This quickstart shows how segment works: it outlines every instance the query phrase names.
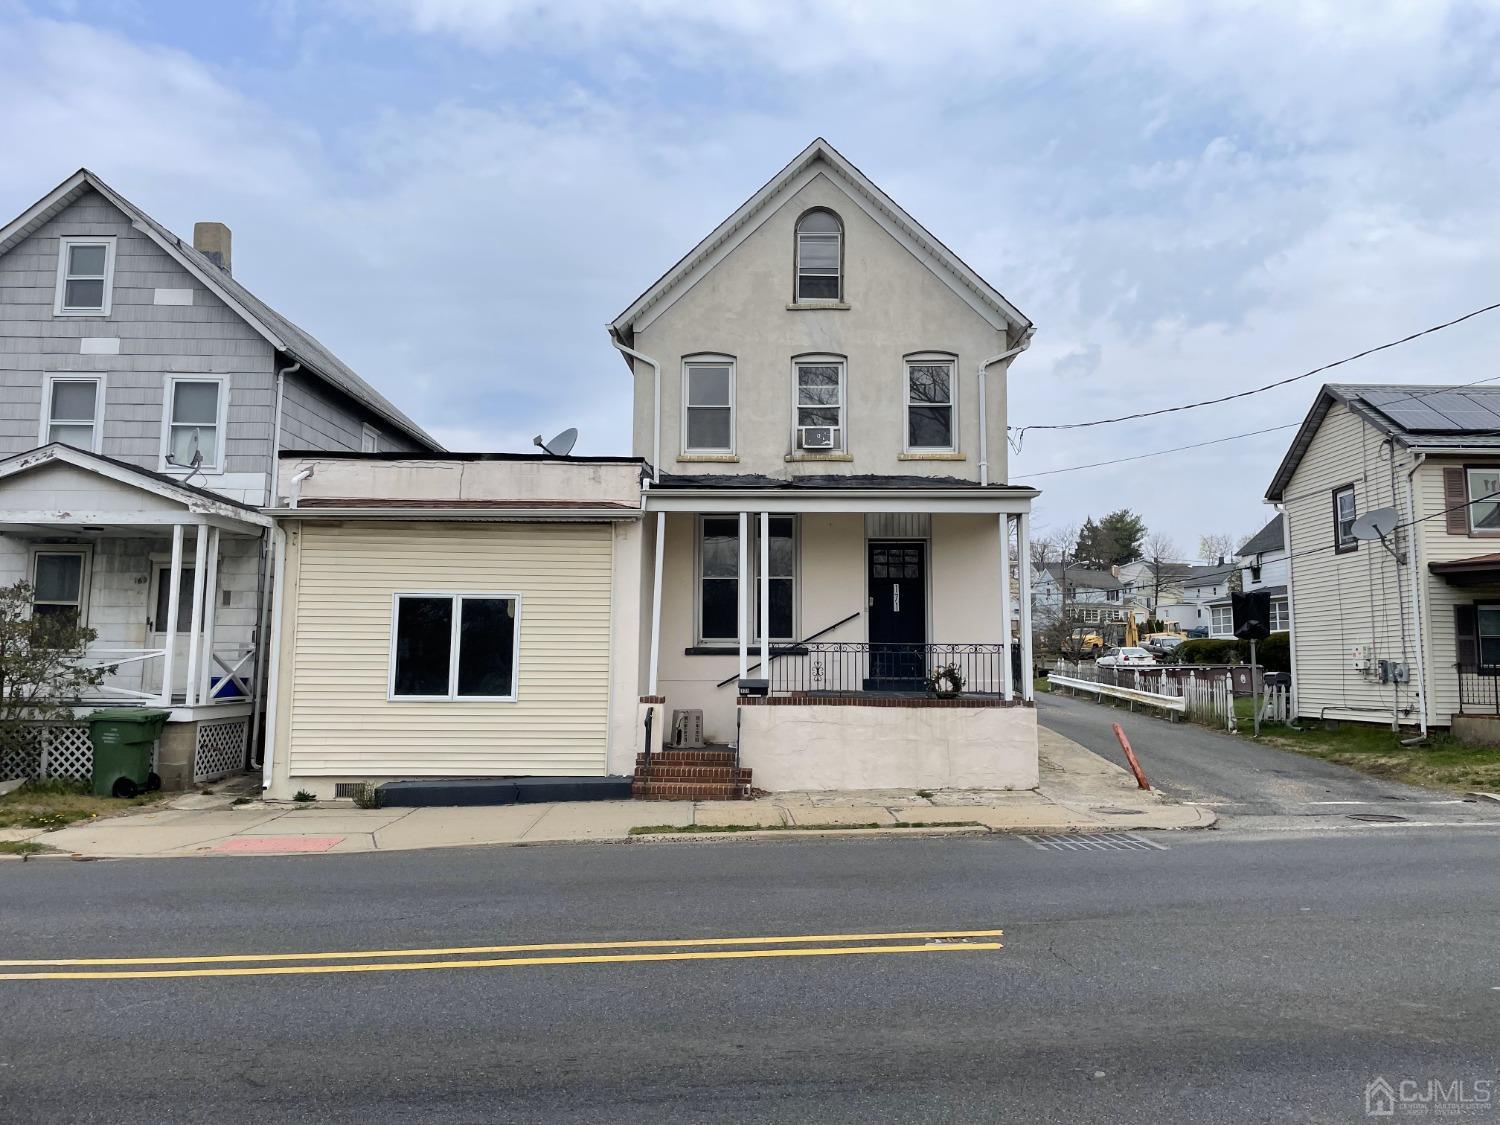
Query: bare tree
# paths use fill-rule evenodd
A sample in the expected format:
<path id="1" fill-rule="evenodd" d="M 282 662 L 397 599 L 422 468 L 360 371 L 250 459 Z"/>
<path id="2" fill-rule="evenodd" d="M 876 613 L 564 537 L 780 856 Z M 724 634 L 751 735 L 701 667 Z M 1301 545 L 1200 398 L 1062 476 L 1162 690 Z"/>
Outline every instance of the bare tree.
<path id="1" fill-rule="evenodd" d="M 1199 536 L 1199 555 L 1205 562 L 1214 563 L 1221 559 L 1228 560 L 1234 556 L 1243 540 L 1228 533 L 1210 533 Z"/>
<path id="2" fill-rule="evenodd" d="M 1176 576 L 1173 572 L 1173 567 L 1177 560 L 1177 552 L 1174 542 L 1165 534 L 1157 531 L 1148 538 L 1143 548 L 1143 560 L 1149 564 L 1152 595 L 1148 608 L 1149 616 L 1159 619 L 1160 608 L 1163 594 L 1170 589 Z"/>

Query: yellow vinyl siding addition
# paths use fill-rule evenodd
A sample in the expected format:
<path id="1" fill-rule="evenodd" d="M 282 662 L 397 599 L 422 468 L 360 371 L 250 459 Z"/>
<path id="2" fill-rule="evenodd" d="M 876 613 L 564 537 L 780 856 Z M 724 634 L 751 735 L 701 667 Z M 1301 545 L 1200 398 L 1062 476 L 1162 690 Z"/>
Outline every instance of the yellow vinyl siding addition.
<path id="1" fill-rule="evenodd" d="M 289 771 L 292 776 L 475 776 L 515 774 L 598 775 L 606 772 L 610 663 L 612 535 L 607 524 L 351 524 L 340 526 L 303 525 L 294 554 L 298 579 L 292 591 L 296 637 L 290 710 Z M 516 701 L 388 699 L 393 595 L 417 591 L 477 594 L 490 590 L 514 591 L 524 599 L 517 648 L 518 681 Z"/>

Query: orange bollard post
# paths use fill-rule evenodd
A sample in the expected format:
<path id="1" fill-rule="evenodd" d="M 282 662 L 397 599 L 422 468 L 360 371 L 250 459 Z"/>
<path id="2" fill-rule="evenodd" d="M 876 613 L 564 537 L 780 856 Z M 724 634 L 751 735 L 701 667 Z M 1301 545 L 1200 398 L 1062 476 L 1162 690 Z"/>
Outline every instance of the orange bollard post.
<path id="1" fill-rule="evenodd" d="M 1135 777 L 1139 788 L 1143 790 L 1148 790 L 1150 786 L 1123 730 L 1119 723 L 1113 723 L 1113 730 L 1123 750 L 1131 770 Z"/>

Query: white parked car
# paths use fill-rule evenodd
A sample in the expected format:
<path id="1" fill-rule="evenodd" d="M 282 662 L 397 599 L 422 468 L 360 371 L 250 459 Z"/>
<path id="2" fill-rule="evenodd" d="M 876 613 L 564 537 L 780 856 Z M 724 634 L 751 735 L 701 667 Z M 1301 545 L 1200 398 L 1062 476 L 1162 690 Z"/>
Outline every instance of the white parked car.
<path id="1" fill-rule="evenodd" d="M 1131 667 L 1156 666 L 1158 662 L 1146 649 L 1139 647 L 1123 647 L 1110 649 L 1096 661 L 1099 667 L 1112 667 L 1127 666 Z"/>

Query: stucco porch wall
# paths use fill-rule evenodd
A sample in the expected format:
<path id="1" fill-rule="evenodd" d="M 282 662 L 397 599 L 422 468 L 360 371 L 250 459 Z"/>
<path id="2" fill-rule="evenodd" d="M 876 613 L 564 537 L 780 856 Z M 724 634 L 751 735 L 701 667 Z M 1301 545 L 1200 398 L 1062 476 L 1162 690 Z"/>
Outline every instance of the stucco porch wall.
<path id="1" fill-rule="evenodd" d="M 741 708 L 740 762 L 753 770 L 755 787 L 771 791 L 949 788 L 1034 789 L 1040 782 L 1035 708 L 1021 705 L 972 705 L 966 700 L 941 701 L 886 699 L 877 705 L 779 700 L 753 702 Z"/>
<path id="2" fill-rule="evenodd" d="M 695 549 L 697 517 L 689 513 L 669 513 L 666 519 L 666 540 L 663 553 L 662 624 L 659 683 L 669 721 L 672 710 L 696 708 L 704 711 L 705 734 L 709 742 L 729 743 L 735 738 L 735 685 L 716 686 L 738 672 L 738 653 L 730 646 L 708 654 L 697 643 L 698 618 Z M 927 635 L 930 643 L 998 643 L 1000 636 L 999 518 L 992 514 L 933 514 L 928 545 Z M 797 516 L 796 636 L 804 639 L 854 614 L 854 619 L 817 638 L 824 642 L 867 642 L 867 541 L 863 514 L 802 513 Z M 759 647 L 752 644 L 748 659 L 753 668 L 759 661 Z"/>

